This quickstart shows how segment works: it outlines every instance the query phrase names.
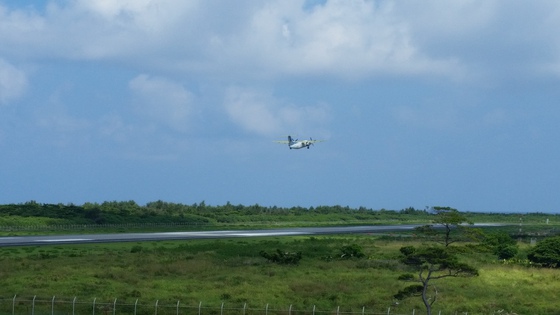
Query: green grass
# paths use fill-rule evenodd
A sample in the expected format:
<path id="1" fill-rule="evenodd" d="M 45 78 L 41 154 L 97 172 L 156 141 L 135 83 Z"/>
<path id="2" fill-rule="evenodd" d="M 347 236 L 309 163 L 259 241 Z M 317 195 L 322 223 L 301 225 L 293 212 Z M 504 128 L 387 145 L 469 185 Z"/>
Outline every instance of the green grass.
<path id="1" fill-rule="evenodd" d="M 406 270 L 397 260 L 399 247 L 415 243 L 411 240 L 394 240 L 365 235 L 350 236 L 298 237 L 181 241 L 4 248 L 0 248 L 0 278 L 4 279 L 0 294 L 3 299 L 21 296 L 66 297 L 71 300 L 76 295 L 80 300 L 133 301 L 138 299 L 148 304 L 157 301 L 181 301 L 182 305 L 196 306 L 201 302 L 218 308 L 222 302 L 232 307 L 241 307 L 245 304 L 262 309 L 266 304 L 281 310 L 292 304 L 293 309 L 310 309 L 314 306 L 323 310 L 333 310 L 340 306 L 342 311 L 361 311 L 363 307 L 385 313 L 388 307 L 406 312 L 424 309 L 419 298 L 410 298 L 395 306 L 392 295 L 406 285 L 395 279 Z M 480 268 L 480 276 L 476 278 L 442 280 L 435 283 L 440 294 L 433 309 L 449 313 L 490 314 L 499 310 L 514 311 L 520 314 L 555 314 L 556 292 L 560 291 L 560 275 L 557 270 L 529 268 L 499 263 L 492 255 L 468 251 L 462 255 L 464 260 Z M 258 254 L 262 250 L 272 251 L 278 249 L 303 252 L 303 258 L 297 266 L 273 265 Z M 338 260 L 343 245 L 359 244 L 368 258 L 353 260 Z"/>

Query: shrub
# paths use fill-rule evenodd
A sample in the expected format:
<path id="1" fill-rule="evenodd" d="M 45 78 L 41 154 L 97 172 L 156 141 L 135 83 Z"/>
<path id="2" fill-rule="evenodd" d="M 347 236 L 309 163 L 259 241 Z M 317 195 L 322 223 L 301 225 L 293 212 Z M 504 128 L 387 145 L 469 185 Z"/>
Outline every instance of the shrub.
<path id="1" fill-rule="evenodd" d="M 560 236 L 553 237 L 547 238 L 538 243 L 535 247 L 530 250 L 527 256 L 530 261 L 534 263 L 538 263 L 546 266 L 555 268 L 560 266 Z"/>
<path id="2" fill-rule="evenodd" d="M 498 259 L 506 259 L 504 260 L 510 259 L 516 256 L 518 252 L 518 250 L 517 246 L 513 245 L 505 245 L 497 247 L 494 253 L 497 255 Z"/>
<path id="3" fill-rule="evenodd" d="M 483 241 L 482 240 L 482 245 L 490 250 L 501 260 L 506 259 L 510 259 L 516 256 L 518 252 L 518 247 L 515 240 L 508 234 L 504 232 L 499 232 L 486 235 Z"/>
<path id="4" fill-rule="evenodd" d="M 497 233 L 492 233 L 485 235 L 484 240 L 483 238 L 482 244 L 485 245 L 490 248 L 495 248 L 501 245 L 515 245 L 516 241 L 508 234 L 504 232 L 495 232 Z"/>
<path id="5" fill-rule="evenodd" d="M 343 259 L 357 258 L 361 258 L 365 257 L 365 255 L 362 250 L 361 246 L 357 245 L 358 244 L 354 244 L 350 245 L 344 246 L 341 249 L 341 254 L 340 258 Z"/>
<path id="6" fill-rule="evenodd" d="M 275 252 L 271 254 L 264 251 L 260 251 L 260 255 L 270 261 L 273 262 L 280 264 L 288 264 L 297 265 L 301 259 L 302 257 L 302 253 L 300 252 L 292 252 L 282 251 L 278 248 Z"/>

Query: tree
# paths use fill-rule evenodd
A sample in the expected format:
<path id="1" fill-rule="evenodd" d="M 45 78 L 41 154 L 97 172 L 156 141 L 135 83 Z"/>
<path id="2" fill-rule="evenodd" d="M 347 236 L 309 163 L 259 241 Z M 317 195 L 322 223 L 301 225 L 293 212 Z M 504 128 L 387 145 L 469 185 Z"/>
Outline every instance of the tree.
<path id="1" fill-rule="evenodd" d="M 464 263 L 459 262 L 455 254 L 451 253 L 449 249 L 445 247 L 425 246 L 417 248 L 410 246 L 406 246 L 399 249 L 402 255 L 401 262 L 415 270 L 417 274 L 403 274 L 398 279 L 403 281 L 416 283 L 404 288 L 393 296 L 397 299 L 403 299 L 412 296 L 421 296 L 428 315 L 431 315 L 431 307 L 436 302 L 438 292 L 436 287 L 431 283 L 432 281 L 449 277 L 467 277 L 478 276 L 478 271 L 473 267 Z"/>
<path id="2" fill-rule="evenodd" d="M 446 247 L 458 240 L 452 238 L 452 231 L 456 229 L 461 229 L 464 223 L 473 224 L 467 218 L 456 209 L 449 207 L 441 207 L 437 206 L 432 208 L 435 213 L 435 217 L 430 225 L 424 225 L 415 229 L 419 232 L 427 235 L 434 236 L 439 234 L 435 227 L 439 227 L 443 228 L 443 243 Z"/>
<path id="3" fill-rule="evenodd" d="M 560 236 L 556 236 L 547 238 L 541 241 L 533 248 L 529 252 L 527 256 L 530 261 L 536 263 L 542 264 L 544 266 L 551 267 L 555 268 L 560 267 Z"/>

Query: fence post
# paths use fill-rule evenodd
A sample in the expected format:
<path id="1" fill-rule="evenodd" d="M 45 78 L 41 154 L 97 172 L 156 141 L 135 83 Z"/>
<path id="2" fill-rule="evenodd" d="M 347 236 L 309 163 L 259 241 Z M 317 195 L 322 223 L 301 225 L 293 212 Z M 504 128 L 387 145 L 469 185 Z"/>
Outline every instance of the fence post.
<path id="1" fill-rule="evenodd" d="M 412 314 L 413 315 L 415 315 L 415 309 L 413 309 Z"/>
<path id="2" fill-rule="evenodd" d="M 115 315 L 116 311 L 116 304 L 117 298 L 115 298 L 113 305 L 113 315 Z"/>
<path id="3" fill-rule="evenodd" d="M 221 307 L 221 313 L 219 314 L 223 315 L 224 302 L 222 302 Z"/>
<path id="4" fill-rule="evenodd" d="M 268 308 L 269 304 L 267 304 L 265 310 L 265 315 L 268 315 Z"/>
<path id="5" fill-rule="evenodd" d="M 314 304 L 313 309 L 313 315 L 315 315 L 315 311 L 316 307 Z"/>
<path id="6" fill-rule="evenodd" d="M 138 299 L 136 299 L 134 307 L 134 315 L 138 314 L 137 313 L 137 307 Z"/>
<path id="7" fill-rule="evenodd" d="M 76 297 L 74 297 L 72 305 L 72 315 L 75 315 L 75 307 Z"/>
<path id="8" fill-rule="evenodd" d="M 289 310 L 289 315 L 291 315 L 292 305 L 290 305 Z"/>
<path id="9" fill-rule="evenodd" d="M 387 311 L 387 315 L 391 314 L 390 313 L 390 306 Z"/>
<path id="10" fill-rule="evenodd" d="M 246 309 L 247 303 L 244 303 L 243 311 L 243 315 L 247 314 L 246 313 Z"/>
<path id="11" fill-rule="evenodd" d="M 179 305 L 180 301 L 178 299 L 176 310 L 176 315 L 179 315 Z"/>
<path id="12" fill-rule="evenodd" d="M 363 306 L 362 313 L 362 315 L 365 315 L 365 306 Z"/>
<path id="13" fill-rule="evenodd" d="M 15 315 L 15 304 L 16 296 L 18 295 L 14 295 L 12 306 L 12 315 Z"/>
<path id="14" fill-rule="evenodd" d="M 335 314 L 339 315 L 340 311 L 339 313 L 340 307 L 339 305 L 337 308 L 337 313 Z"/>
<path id="15" fill-rule="evenodd" d="M 94 298 L 93 302 L 92 311 L 92 315 L 95 315 L 95 306 L 96 298 Z"/>
<path id="16" fill-rule="evenodd" d="M 54 305 L 55 297 L 54 295 L 52 299 L 51 310 L 51 315 L 54 315 Z"/>
<path id="17" fill-rule="evenodd" d="M 199 306 L 199 310 L 198 315 L 201 315 L 201 307 L 202 303 L 200 300 Z"/>
<path id="18" fill-rule="evenodd" d="M 156 300 L 155 307 L 155 315 L 157 315 L 158 309 L 158 304 L 159 300 Z"/>

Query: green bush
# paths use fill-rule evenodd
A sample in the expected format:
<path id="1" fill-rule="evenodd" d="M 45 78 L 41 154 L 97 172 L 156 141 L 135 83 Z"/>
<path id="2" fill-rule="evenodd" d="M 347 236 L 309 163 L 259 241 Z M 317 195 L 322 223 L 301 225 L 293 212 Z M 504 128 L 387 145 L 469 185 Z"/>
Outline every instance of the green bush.
<path id="1" fill-rule="evenodd" d="M 132 247 L 130 251 L 131 253 L 135 253 L 140 252 L 143 250 L 143 247 L 139 245 L 136 245 Z"/>
<path id="2" fill-rule="evenodd" d="M 340 258 L 343 259 L 359 258 L 363 258 L 366 256 L 364 255 L 362 247 L 356 244 L 351 244 L 353 245 L 347 245 L 342 247 L 341 249 L 341 253 Z"/>
<path id="3" fill-rule="evenodd" d="M 498 259 L 504 260 L 510 259 L 516 256 L 519 250 L 518 249 L 517 243 L 508 233 L 502 232 L 497 232 L 495 233 L 491 233 L 486 235 L 481 243 L 482 248 L 484 248 L 490 252 L 494 253 Z"/>
<path id="4" fill-rule="evenodd" d="M 534 263 L 543 264 L 541 265 L 555 268 L 560 266 L 560 236 L 553 237 L 547 238 L 538 243 L 534 248 L 530 250 L 527 256 L 530 261 Z"/>
<path id="5" fill-rule="evenodd" d="M 261 250 L 260 255 L 263 257 L 272 262 L 280 264 L 286 264 L 297 265 L 301 259 L 302 257 L 302 253 L 300 252 L 294 252 L 282 251 L 278 248 L 275 252 L 271 254 Z"/>
<path id="6" fill-rule="evenodd" d="M 497 247 L 494 253 L 497 255 L 498 259 L 506 259 L 504 260 L 510 259 L 516 256 L 518 252 L 518 250 L 517 246 L 513 245 L 505 245 Z"/>

